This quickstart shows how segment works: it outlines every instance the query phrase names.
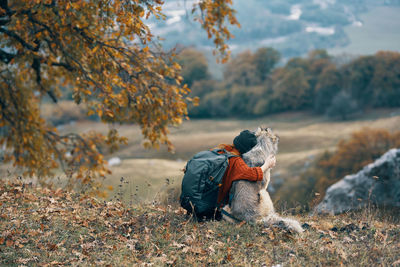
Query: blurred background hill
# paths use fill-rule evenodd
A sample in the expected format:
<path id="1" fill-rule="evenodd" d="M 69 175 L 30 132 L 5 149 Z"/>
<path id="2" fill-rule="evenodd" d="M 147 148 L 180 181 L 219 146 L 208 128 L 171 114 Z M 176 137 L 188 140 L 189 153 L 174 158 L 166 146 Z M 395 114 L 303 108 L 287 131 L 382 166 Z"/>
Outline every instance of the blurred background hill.
<path id="1" fill-rule="evenodd" d="M 232 28 L 235 37 L 228 42 L 233 54 L 246 50 L 255 50 L 261 47 L 272 47 L 279 51 L 284 61 L 292 57 L 302 56 L 315 49 L 326 49 L 333 54 L 347 53 L 356 55 L 373 54 L 380 50 L 392 50 L 399 51 L 400 36 L 399 32 L 400 20 L 396 18 L 400 11 L 400 2 L 395 0 L 367 0 L 351 1 L 329 0 L 298 0 L 284 1 L 240 0 L 233 1 L 241 28 Z M 178 1 L 168 1 L 165 6 L 166 20 L 162 21 L 152 21 L 151 28 L 155 34 L 166 39 L 162 42 L 165 48 L 171 48 L 176 45 L 193 46 L 205 53 L 209 59 L 213 75 L 218 79 L 222 78 L 221 65 L 215 65 L 211 53 L 213 44 L 201 30 L 199 24 L 194 22 L 191 13 L 192 1 Z"/>

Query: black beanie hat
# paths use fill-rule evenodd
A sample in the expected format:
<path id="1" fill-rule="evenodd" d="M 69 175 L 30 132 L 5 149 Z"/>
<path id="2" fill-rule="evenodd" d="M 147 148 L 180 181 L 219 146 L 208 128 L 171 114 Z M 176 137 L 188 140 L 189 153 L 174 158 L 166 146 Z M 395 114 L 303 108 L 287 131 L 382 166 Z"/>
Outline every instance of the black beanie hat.
<path id="1" fill-rule="evenodd" d="M 243 130 L 239 135 L 234 138 L 233 143 L 236 149 L 242 154 L 243 154 L 251 150 L 257 143 L 257 139 L 255 135 L 253 133 L 248 130 Z"/>

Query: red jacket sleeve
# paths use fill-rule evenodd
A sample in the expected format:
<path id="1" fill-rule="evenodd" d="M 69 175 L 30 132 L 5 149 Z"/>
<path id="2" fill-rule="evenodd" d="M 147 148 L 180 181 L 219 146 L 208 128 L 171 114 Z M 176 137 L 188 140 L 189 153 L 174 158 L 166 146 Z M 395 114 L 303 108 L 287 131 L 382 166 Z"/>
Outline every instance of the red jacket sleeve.
<path id="1" fill-rule="evenodd" d="M 217 201 L 222 204 L 227 203 L 228 194 L 231 187 L 233 181 L 239 180 L 260 181 L 263 179 L 263 173 L 260 167 L 250 167 L 245 163 L 241 157 L 233 157 L 229 159 L 229 166 L 224 175 L 221 188 L 220 188 Z"/>

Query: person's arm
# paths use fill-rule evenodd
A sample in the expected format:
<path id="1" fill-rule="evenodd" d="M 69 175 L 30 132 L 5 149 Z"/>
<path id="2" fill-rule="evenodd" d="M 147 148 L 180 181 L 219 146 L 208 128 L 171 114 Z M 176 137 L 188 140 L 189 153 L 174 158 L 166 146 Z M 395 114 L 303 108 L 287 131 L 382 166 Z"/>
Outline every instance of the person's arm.
<path id="1" fill-rule="evenodd" d="M 274 155 L 270 155 L 266 160 L 264 164 L 260 167 L 250 167 L 244 162 L 242 158 L 231 158 L 230 164 L 231 162 L 232 164 L 228 174 L 229 178 L 231 181 L 240 180 L 259 181 L 263 180 L 263 178 L 264 172 L 271 168 L 275 166 L 276 162 L 275 156 Z"/>

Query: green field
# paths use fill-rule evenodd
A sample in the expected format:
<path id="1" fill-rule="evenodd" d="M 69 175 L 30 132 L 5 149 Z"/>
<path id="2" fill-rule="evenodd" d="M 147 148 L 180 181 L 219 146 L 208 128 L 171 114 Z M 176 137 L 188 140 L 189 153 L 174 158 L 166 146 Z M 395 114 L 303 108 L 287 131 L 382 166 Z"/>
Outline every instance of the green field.
<path id="1" fill-rule="evenodd" d="M 349 38 L 350 44 L 344 47 L 334 48 L 327 51 L 332 54 L 344 54 L 342 53 L 358 55 L 373 54 L 381 50 L 385 50 L 400 51 L 400 20 L 398 16 L 400 13 L 400 7 L 378 7 L 371 10 L 371 11 L 360 16 L 363 24 L 362 27 L 350 26 L 345 27 L 345 32 Z"/>

